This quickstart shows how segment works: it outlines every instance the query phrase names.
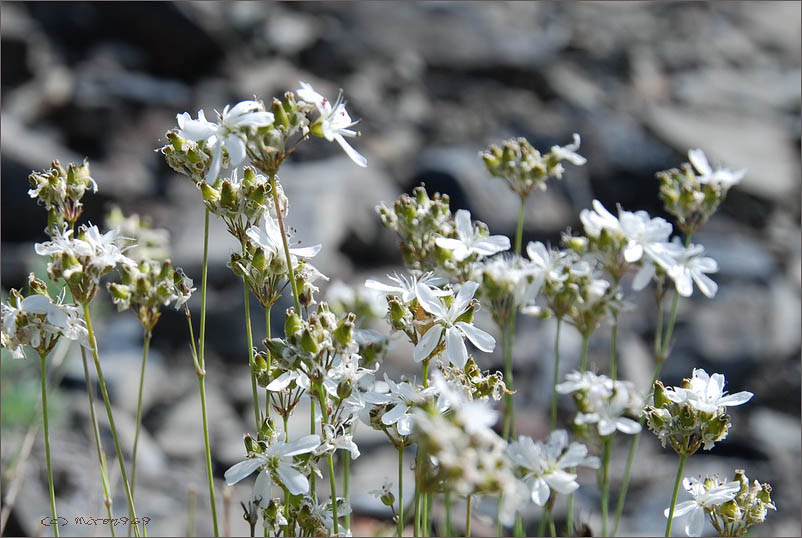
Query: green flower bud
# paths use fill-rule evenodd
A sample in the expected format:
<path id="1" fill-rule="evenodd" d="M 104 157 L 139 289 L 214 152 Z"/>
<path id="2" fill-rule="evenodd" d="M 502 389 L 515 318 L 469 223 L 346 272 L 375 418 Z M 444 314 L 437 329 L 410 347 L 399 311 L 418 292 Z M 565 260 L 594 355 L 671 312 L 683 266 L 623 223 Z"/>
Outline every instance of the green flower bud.
<path id="1" fill-rule="evenodd" d="M 395 498 L 392 492 L 390 491 L 386 491 L 381 495 L 380 499 L 382 503 L 386 506 L 391 507 L 393 507 L 395 503 Z"/>
<path id="2" fill-rule="evenodd" d="M 281 101 L 274 99 L 271 106 L 271 111 L 274 115 L 274 124 L 285 128 L 289 127 L 290 123 L 289 118 L 286 111 L 282 105 Z"/>
<path id="3" fill-rule="evenodd" d="M 347 320 L 344 320 L 333 332 L 333 336 L 337 343 L 345 347 L 351 341 L 353 337 L 354 323 Z"/>
<path id="4" fill-rule="evenodd" d="M 342 400 L 347 398 L 352 394 L 353 385 L 351 381 L 347 379 L 344 379 L 338 384 L 337 389 L 337 396 Z"/>
<path id="5" fill-rule="evenodd" d="M 254 443 L 252 437 L 248 434 L 244 434 L 244 442 L 247 454 L 250 454 L 254 452 L 259 452 L 255 448 L 259 444 Z"/>
<path id="6" fill-rule="evenodd" d="M 284 328 L 286 337 L 290 337 L 295 335 L 303 328 L 303 322 L 301 318 L 295 312 L 294 308 L 290 308 L 286 311 Z"/>
<path id="7" fill-rule="evenodd" d="M 252 259 L 252 263 L 254 267 L 257 271 L 262 272 L 267 268 L 267 262 L 264 251 L 261 247 L 257 247 L 253 255 Z"/>
<path id="8" fill-rule="evenodd" d="M 319 351 L 320 348 L 318 342 L 309 329 L 305 329 L 302 334 L 300 345 L 303 350 L 308 353 L 315 354 Z"/>
<path id="9" fill-rule="evenodd" d="M 201 191 L 204 201 L 211 203 L 217 202 L 220 198 L 220 193 L 216 190 L 210 186 L 203 180 L 200 184 Z"/>
<path id="10" fill-rule="evenodd" d="M 237 208 L 238 200 L 238 193 L 233 186 L 228 180 L 223 180 L 220 190 L 220 201 L 222 206 L 228 209 L 234 210 Z"/>
<path id="11" fill-rule="evenodd" d="M 654 403 L 656 407 L 663 407 L 670 402 L 665 394 L 665 388 L 661 381 L 657 380 L 654 383 Z"/>
<path id="12" fill-rule="evenodd" d="M 737 520 L 741 518 L 741 509 L 738 505 L 735 500 L 731 500 L 727 502 L 720 505 L 719 508 L 720 513 L 726 518 L 732 520 Z"/>
<path id="13" fill-rule="evenodd" d="M 29 288 L 32 294 L 37 294 L 47 296 L 49 296 L 46 283 L 35 276 L 34 273 L 29 273 L 28 280 Z"/>

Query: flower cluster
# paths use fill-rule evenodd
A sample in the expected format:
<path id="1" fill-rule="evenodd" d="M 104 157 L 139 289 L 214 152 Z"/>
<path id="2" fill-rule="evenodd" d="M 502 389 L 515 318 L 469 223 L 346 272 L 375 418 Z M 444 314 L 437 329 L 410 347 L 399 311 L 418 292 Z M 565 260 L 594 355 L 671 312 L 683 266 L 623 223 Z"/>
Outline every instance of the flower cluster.
<path id="1" fill-rule="evenodd" d="M 118 243 L 129 258 L 136 262 L 146 260 L 165 261 L 169 256 L 169 248 L 170 236 L 168 230 L 160 228 L 153 228 L 149 218 L 134 214 L 126 216 L 118 206 L 113 206 L 105 218 L 105 228 L 110 229 L 119 229 Z"/>
<path id="2" fill-rule="evenodd" d="M 746 170 L 733 171 L 723 168 L 713 168 L 702 150 L 693 149 L 688 152 L 689 163 L 684 163 L 680 169 L 674 169 L 658 172 L 657 177 L 660 183 L 660 196 L 667 212 L 675 217 L 679 228 L 686 234 L 692 234 L 700 228 L 717 209 L 726 196 L 730 188 L 738 183 L 745 176 Z"/>
<path id="3" fill-rule="evenodd" d="M 636 392 L 631 382 L 615 380 L 603 375 L 598 375 L 588 371 L 582 372 L 575 371 L 566 375 L 566 381 L 557 385 L 556 389 L 558 393 L 571 394 L 578 411 L 573 423 L 579 426 L 590 424 L 596 424 L 598 435 L 604 437 L 613 434 L 616 430 L 628 434 L 635 434 L 641 431 L 641 425 L 625 415 L 638 416 L 641 408 L 641 398 Z"/>
<path id="4" fill-rule="evenodd" d="M 48 212 L 48 230 L 60 230 L 66 222 L 71 226 L 75 224 L 82 213 L 83 205 L 81 201 L 86 191 L 91 187 L 93 192 L 97 192 L 97 184 L 91 176 L 88 162 L 84 161 L 82 165 L 71 163 L 65 168 L 56 160 L 51 163 L 51 169 L 40 172 L 32 172 L 29 177 L 31 188 L 27 194 L 32 198 L 37 199 L 38 203 L 44 205 Z"/>
<path id="5" fill-rule="evenodd" d="M 706 451 L 712 449 L 715 443 L 726 438 L 730 423 L 730 417 L 726 413 L 726 407 L 741 405 L 749 401 L 754 394 L 746 391 L 726 395 L 724 390 L 725 380 L 724 375 L 716 373 L 711 375 L 701 369 L 693 369 L 692 379 L 684 379 L 681 387 L 664 387 L 660 380 L 654 383 L 653 404 L 645 407 L 644 412 L 649 427 L 659 438 L 664 447 L 667 443 L 680 455 L 691 455 L 703 446 Z"/>
<path id="6" fill-rule="evenodd" d="M 573 134 L 573 143 L 563 147 L 554 145 L 546 155 L 542 154 L 525 139 L 521 138 L 512 139 L 504 142 L 501 147 L 492 145 L 485 151 L 480 154 L 488 170 L 493 176 L 502 178 L 507 182 L 510 189 L 522 198 L 527 198 L 534 188 L 545 190 L 547 180 L 551 177 L 561 179 L 564 169 L 561 161 L 567 161 L 575 165 L 580 166 L 586 164 L 586 159 L 576 153 L 580 145 L 580 138 L 578 134 Z"/>
<path id="7" fill-rule="evenodd" d="M 26 359 L 24 346 L 31 346 L 39 356 L 46 356 L 53 348 L 61 336 L 79 342 L 86 347 L 89 347 L 85 323 L 76 306 L 63 303 L 61 297 L 54 302 L 48 293 L 46 284 L 30 273 L 29 284 L 32 294 L 24 297 L 17 289 L 10 289 L 8 301 L 2 304 L 2 346 L 16 359 Z"/>

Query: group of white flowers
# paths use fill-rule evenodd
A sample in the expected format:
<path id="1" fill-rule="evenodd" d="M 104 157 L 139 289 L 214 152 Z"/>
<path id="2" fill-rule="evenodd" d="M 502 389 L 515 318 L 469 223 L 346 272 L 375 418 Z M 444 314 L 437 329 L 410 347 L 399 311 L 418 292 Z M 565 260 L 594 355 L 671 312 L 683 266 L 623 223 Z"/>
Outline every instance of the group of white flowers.
<path id="1" fill-rule="evenodd" d="M 747 403 L 752 393 L 724 394 L 724 376 L 697 369 L 682 387 L 666 388 L 656 380 L 653 393 L 644 396 L 630 381 L 617 379 L 615 350 L 608 377 L 587 364 L 587 341 L 603 322 L 612 320 L 616 332 L 619 313 L 627 308 L 621 283 L 631 270 L 631 288 L 638 292 L 654 281 L 662 301 L 667 277 L 674 285 L 673 326 L 678 296 L 691 297 L 694 285 L 707 297 L 714 297 L 718 285 L 708 276 L 719 268 L 690 237 L 745 173 L 712 167 L 700 149 L 688 152 L 692 167 L 662 175 L 662 196 L 671 198 L 672 189 L 691 189 L 690 203 L 671 202 L 685 236 L 683 242 L 666 219 L 620 208 L 615 216 L 597 200 L 579 215 L 585 236 L 565 234 L 561 250 L 532 240 L 522 249 L 523 208 L 533 188 L 545 189 L 549 178 L 563 178 L 563 161 L 580 166 L 587 160 L 579 154 L 580 138 L 542 154 L 521 138 L 481 153 L 491 175 L 504 178 L 521 199 L 521 218 L 514 244 L 506 235 L 493 235 L 464 208 L 451 213 L 447 195 L 430 198 L 423 188 L 378 211 L 384 224 L 398 233 L 409 273 L 388 275 L 389 283 L 369 279 L 359 291 L 334 281 L 329 288 L 328 302 L 318 302 L 316 281 L 329 279 L 308 262 L 323 246 L 292 246 L 285 220 L 290 205 L 278 180 L 277 170 L 298 144 L 313 135 L 339 144 L 355 165 L 366 166 L 368 161 L 345 140 L 358 135 L 341 94 L 333 103 L 302 81 L 299 89 L 269 104 L 251 99 L 223 109 L 212 122 L 201 111 L 176 115 L 178 128 L 167 133 L 168 145 L 160 149 L 170 166 L 196 183 L 208 213 L 218 215 L 242 246 L 228 265 L 243 281 L 256 434 L 245 436 L 246 457 L 223 473 L 228 486 L 257 474 L 244 514 L 252 529 L 261 516 L 265 535 L 350 535 L 349 464 L 361 454 L 354 437 L 358 422 L 382 432 L 399 453 L 398 498 L 394 498 L 390 481 L 375 493 L 392 508 L 400 537 L 406 525 L 402 475 L 405 448 L 416 445 L 413 525 L 416 535 L 429 536 L 432 501 L 444 493 L 447 514 L 445 532 L 452 535 L 450 494 L 465 497 L 468 511 L 473 496 L 498 496 L 498 531 L 512 525 L 517 536 L 524 532 L 522 515 L 533 502 L 554 527 L 552 511 L 558 495 L 571 496 L 580 487 L 578 467 L 598 468 L 602 494 L 603 532 L 607 531 L 607 495 L 611 437 L 617 432 L 633 436 L 633 451 L 644 423 L 684 458 L 725 438 L 729 422 L 724 408 Z M 33 174 L 31 194 L 51 210 L 50 240 L 36 245 L 36 253 L 49 258 L 48 272 L 53 281 L 63 280 L 79 304 L 71 306 L 40 291 L 24 297 L 16 291 L 2 307 L 2 344 L 14 358 L 23 358 L 26 345 L 45 356 L 59 336 L 78 341 L 97 355 L 82 312 L 100 289 L 100 280 L 114 268 L 121 269 L 122 281 L 107 286 L 119 308 L 135 307 L 145 330 L 146 347 L 162 306 L 184 307 L 192 330 L 188 300 L 195 289 L 191 280 L 156 253 L 163 250 L 157 233 L 123 219 L 140 237 L 127 237 L 89 225 L 75 230 L 75 203 L 63 204 L 45 182 L 69 176 L 56 164 L 49 174 Z M 582 365 L 558 383 L 559 361 L 555 365 L 552 431 L 545 442 L 515 434 L 512 351 L 517 312 L 567 321 L 583 335 Z M 744 478 L 731 482 L 687 478 L 682 482 L 694 498 L 665 511 L 668 519 L 687 517 L 686 534 L 699 536 L 707 513 L 720 533 L 746 529 L 774 508 L 765 485 L 749 489 Z M 390 336 L 367 327 L 381 318 L 411 343 L 410 365 L 420 365 L 420 377 L 395 379 L 378 375 Z M 284 335 L 253 344 L 248 298 L 253 293 L 264 307 L 269 332 L 271 308 L 289 287 L 296 305 L 285 312 Z M 497 345 L 479 310 L 485 306 L 502 337 L 505 373 L 492 373 L 480 367 Z M 310 434 L 290 440 L 287 422 L 301 399 L 310 401 Z M 577 408 L 569 430 L 557 428 L 557 394 L 570 394 Z M 204 340 L 194 341 L 190 344 L 203 398 Z M 322 503 L 314 483 L 327 461 L 331 496 Z M 344 490 L 337 488 L 333 456 L 343 454 Z M 655 349 L 658 366 L 667 358 L 671 329 Z M 500 416 L 493 402 L 505 398 L 503 434 L 495 431 Z M 97 185 L 87 173 L 68 177 L 86 188 Z M 714 189 L 715 204 L 705 206 L 699 196 L 702 188 Z M 203 417 L 208 473 L 212 473 L 204 399 Z M 210 477 L 211 513 L 218 534 L 213 482 Z M 127 256 L 138 240 L 142 249 L 136 260 Z M 205 266 L 201 292 L 205 309 Z M 719 530 L 717 517 L 729 523 Z M 717 508 L 737 500 L 737 507 Z M 470 510 L 464 531 L 470 533 Z M 265 392 L 262 410 L 258 390 Z"/>

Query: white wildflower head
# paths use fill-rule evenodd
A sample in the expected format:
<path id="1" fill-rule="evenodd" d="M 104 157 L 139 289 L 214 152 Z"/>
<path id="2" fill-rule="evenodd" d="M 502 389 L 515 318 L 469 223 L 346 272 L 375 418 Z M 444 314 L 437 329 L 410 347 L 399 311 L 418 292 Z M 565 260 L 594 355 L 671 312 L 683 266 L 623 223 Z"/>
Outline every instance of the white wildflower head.
<path id="1" fill-rule="evenodd" d="M 656 245 L 654 259 L 674 282 L 677 291 L 681 296 L 688 297 L 692 295 L 694 283 L 703 294 L 710 298 L 715 296 L 718 286 L 707 274 L 718 272 L 718 264 L 714 259 L 703 255 L 704 246 L 696 244 L 691 244 L 685 247 L 676 236 L 673 242 Z"/>
<path id="2" fill-rule="evenodd" d="M 460 209 L 455 213 L 455 237 L 437 237 L 435 241 L 436 245 L 450 252 L 455 261 L 462 262 L 471 256 L 471 260 L 476 260 L 510 249 L 510 242 L 508 237 L 501 235 L 490 236 L 479 226 L 472 224 L 470 212 L 466 210 Z"/>
<path id="3" fill-rule="evenodd" d="M 685 477 L 682 482 L 684 488 L 694 499 L 676 504 L 673 517 L 677 519 L 681 518 L 685 520 L 684 529 L 687 536 L 702 536 L 706 515 L 711 513 L 722 505 L 732 500 L 741 488 L 741 483 L 736 481 L 713 485 L 713 481 L 709 479 L 705 480 L 694 477 Z M 669 514 L 669 507 L 663 512 L 667 518 Z M 711 487 L 706 487 L 708 483 Z"/>
<path id="4" fill-rule="evenodd" d="M 91 188 L 96 194 L 98 188 L 97 184 L 91 176 L 88 160 L 84 160 L 81 166 L 71 163 L 65 168 L 56 160 L 51 163 L 51 169 L 40 172 L 32 172 L 29 176 L 30 189 L 27 194 L 48 210 L 48 230 L 60 230 L 66 223 L 71 227 L 75 225 L 83 210 L 82 199 L 87 190 Z"/>
<path id="5" fill-rule="evenodd" d="M 612 434 L 616 431 L 628 434 L 635 434 L 641 431 L 641 425 L 627 416 L 638 416 L 640 412 L 641 400 L 632 383 L 625 381 L 615 381 L 604 375 L 598 375 L 587 371 L 583 372 L 574 371 L 566 375 L 566 381 L 557 385 L 555 390 L 562 394 L 572 394 L 575 403 L 578 411 L 574 421 L 576 425 L 594 424 L 600 436 L 604 437 Z"/>
<path id="6" fill-rule="evenodd" d="M 384 386 L 388 389 L 383 392 L 376 391 L 365 393 L 364 398 L 365 402 L 374 406 L 369 412 L 369 425 L 380 430 L 386 430 L 394 426 L 399 437 L 407 437 L 412 433 L 414 425 L 414 417 L 412 412 L 414 407 L 434 397 L 435 391 L 434 387 L 425 388 L 405 381 L 396 383 L 384 373 Z"/>

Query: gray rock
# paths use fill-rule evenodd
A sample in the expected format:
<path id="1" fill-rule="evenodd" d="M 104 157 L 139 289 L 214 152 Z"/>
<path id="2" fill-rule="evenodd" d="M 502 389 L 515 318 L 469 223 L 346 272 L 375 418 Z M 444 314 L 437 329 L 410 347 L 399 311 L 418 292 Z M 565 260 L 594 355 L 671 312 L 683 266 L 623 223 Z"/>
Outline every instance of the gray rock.
<path id="1" fill-rule="evenodd" d="M 774 257 L 762 242 L 748 238 L 743 234 L 734 235 L 728 234 L 714 234 L 703 231 L 694 235 L 693 242 L 705 246 L 705 255 L 710 256 L 718 262 L 719 272 L 713 278 L 718 279 L 720 275 L 748 279 L 767 281 L 775 271 Z"/>

